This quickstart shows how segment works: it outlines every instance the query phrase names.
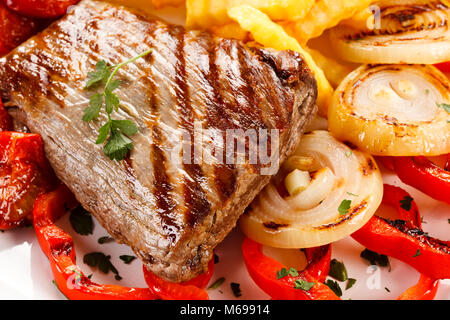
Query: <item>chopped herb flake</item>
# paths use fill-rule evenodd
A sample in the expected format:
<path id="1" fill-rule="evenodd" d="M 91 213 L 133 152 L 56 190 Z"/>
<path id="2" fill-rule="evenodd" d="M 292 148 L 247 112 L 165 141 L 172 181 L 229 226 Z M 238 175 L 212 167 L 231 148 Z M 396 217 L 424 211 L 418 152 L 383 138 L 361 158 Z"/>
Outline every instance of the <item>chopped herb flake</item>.
<path id="1" fill-rule="evenodd" d="M 414 199 L 413 198 L 409 196 L 405 196 L 401 201 L 400 199 L 401 208 L 402 208 L 407 211 L 410 211 L 412 206 L 412 201 L 414 201 Z"/>
<path id="2" fill-rule="evenodd" d="M 299 289 L 305 291 L 309 291 L 315 284 L 315 282 L 309 282 L 305 280 L 301 279 L 297 279 L 296 281 L 295 279 L 294 289 Z"/>
<path id="3" fill-rule="evenodd" d="M 344 290 L 348 290 L 353 287 L 353 286 L 356 282 L 357 280 L 353 278 L 349 278 L 347 282 L 346 289 Z"/>
<path id="4" fill-rule="evenodd" d="M 114 238 L 108 236 L 104 236 L 104 237 L 99 238 L 98 241 L 99 244 L 103 244 L 111 242 L 114 242 Z"/>
<path id="5" fill-rule="evenodd" d="M 346 268 L 343 262 L 341 262 L 335 259 L 333 259 L 330 264 L 330 268 L 329 275 L 330 276 L 335 279 L 342 282 L 347 280 L 348 276 Z"/>
<path id="6" fill-rule="evenodd" d="M 339 214 L 342 215 L 346 215 L 351 207 L 352 200 L 343 200 L 338 209 Z"/>
<path id="7" fill-rule="evenodd" d="M 419 249 L 417 249 L 417 251 L 415 255 L 414 254 L 413 258 L 417 257 L 421 255 L 421 253 Z"/>
<path id="8" fill-rule="evenodd" d="M 326 285 L 339 297 L 343 296 L 342 295 L 342 290 L 339 285 L 337 281 L 331 280 L 330 279 L 326 281 L 325 284 Z"/>
<path id="9" fill-rule="evenodd" d="M 210 290 L 214 290 L 218 288 L 224 283 L 225 279 L 226 278 L 222 277 L 220 278 L 213 283 L 208 289 Z"/>
<path id="10" fill-rule="evenodd" d="M 91 214 L 85 210 L 82 206 L 80 206 L 75 209 L 71 211 L 69 219 L 73 229 L 79 234 L 82 235 L 89 235 L 93 233 L 93 220 Z"/>
<path id="11" fill-rule="evenodd" d="M 379 254 L 375 252 L 368 249 L 366 249 L 361 253 L 360 257 L 366 260 L 372 265 L 377 265 L 381 267 L 389 267 L 390 270 L 390 265 L 389 258 L 385 255 Z"/>
<path id="12" fill-rule="evenodd" d="M 437 104 L 438 108 L 440 108 L 444 109 L 447 113 L 450 113 L 450 104 L 443 103 L 441 104 Z"/>
<path id="13" fill-rule="evenodd" d="M 237 298 L 242 296 L 241 287 L 240 289 L 240 285 L 241 284 L 237 283 L 232 282 L 230 285 L 232 291 L 235 297 Z"/>
<path id="14" fill-rule="evenodd" d="M 93 252 L 95 253 L 86 254 L 84 257 L 83 262 L 91 267 L 98 267 L 98 269 L 102 272 L 106 274 L 110 271 L 117 276 L 119 275 L 118 271 L 112 264 L 110 260 L 112 256 L 107 256 L 104 254 L 100 252 Z"/>
<path id="15" fill-rule="evenodd" d="M 137 258 L 134 256 L 126 255 L 122 255 L 119 257 L 125 264 L 129 264 Z"/>

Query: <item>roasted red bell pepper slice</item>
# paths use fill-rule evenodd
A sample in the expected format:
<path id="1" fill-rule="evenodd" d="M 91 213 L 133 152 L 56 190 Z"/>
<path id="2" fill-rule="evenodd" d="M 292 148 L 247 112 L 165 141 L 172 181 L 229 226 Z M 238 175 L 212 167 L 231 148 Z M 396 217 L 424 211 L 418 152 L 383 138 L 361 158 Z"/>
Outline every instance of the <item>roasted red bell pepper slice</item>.
<path id="1" fill-rule="evenodd" d="M 397 157 L 393 158 L 394 162 L 395 171 L 399 177 L 403 182 L 416 188 L 433 198 L 450 204 L 450 172 L 434 164 L 425 157 Z"/>
<path id="2" fill-rule="evenodd" d="M 3 131 L 12 131 L 13 129 L 12 119 L 11 118 L 4 107 L 2 102 L 0 98 L 0 132 Z"/>
<path id="3" fill-rule="evenodd" d="M 252 278 L 259 287 L 274 299 L 279 300 L 341 300 L 336 295 L 329 287 L 322 283 L 328 274 L 331 254 L 331 246 L 327 246 L 316 248 L 306 249 L 306 254 L 308 262 L 307 268 L 300 273 L 297 277 L 287 276 L 281 279 L 277 279 L 277 272 L 286 267 L 281 263 L 263 254 L 261 245 L 248 238 L 245 238 L 242 246 L 242 250 L 246 266 L 249 273 Z M 304 280 L 308 282 L 314 282 L 314 286 L 310 290 L 306 291 L 294 288 L 296 280 Z"/>
<path id="4" fill-rule="evenodd" d="M 81 0 L 8 0 L 4 2 L 10 9 L 22 15 L 31 17 L 42 18 L 56 18 L 65 14 L 70 6 L 76 4 Z"/>
<path id="5" fill-rule="evenodd" d="M 409 221 L 403 220 L 390 220 L 375 216 L 362 228 L 353 234 L 352 237 L 370 250 L 396 258 L 410 265 L 423 274 L 433 279 L 441 279 L 450 278 L 450 242 L 436 239 L 423 232 L 418 221 L 420 221 L 420 215 L 412 211 L 416 207 L 411 197 L 409 201 L 411 204 L 411 210 Z M 395 195 L 393 192 L 384 192 L 384 201 L 388 204 L 393 203 Z M 395 201 L 399 202 L 405 200 L 401 196 Z M 401 213 L 401 217 L 405 217 L 407 213 Z M 393 187 L 385 186 L 389 191 Z M 408 207 L 407 203 L 404 203 L 405 207 Z"/>
<path id="6" fill-rule="evenodd" d="M 422 274 L 417 284 L 408 289 L 397 298 L 397 300 L 433 300 L 437 293 L 439 286 L 439 281 L 434 280 Z"/>
<path id="7" fill-rule="evenodd" d="M 441 70 L 441 71 L 446 73 L 450 73 L 450 62 L 446 62 L 438 64 L 435 66 Z"/>
<path id="8" fill-rule="evenodd" d="M 144 266 L 144 274 L 147 284 L 151 290 L 163 300 L 209 300 L 209 297 L 205 289 L 213 275 L 214 267 L 214 259 L 212 259 L 208 266 L 208 271 L 197 277 L 189 281 L 182 283 L 172 283 L 157 276 L 152 273 Z"/>
<path id="9" fill-rule="evenodd" d="M 65 213 L 67 209 L 76 206 L 76 201 L 73 195 L 65 186 L 61 185 L 57 190 L 52 192 L 41 195 L 36 201 L 33 212 L 34 218 L 34 226 L 40 246 L 50 261 L 52 271 L 57 285 L 61 292 L 68 298 L 74 300 L 152 300 L 158 298 L 149 288 L 130 288 L 113 285 L 100 285 L 93 282 L 83 274 L 76 264 L 76 258 L 74 245 L 71 236 L 55 225 L 55 221 Z"/>
<path id="10" fill-rule="evenodd" d="M 0 132 L 0 230 L 4 230 L 24 226 L 32 222 L 32 214 L 34 202 L 39 195 L 50 190 L 56 186 L 56 179 L 50 166 L 44 155 L 42 138 L 38 135 L 9 132 Z"/>

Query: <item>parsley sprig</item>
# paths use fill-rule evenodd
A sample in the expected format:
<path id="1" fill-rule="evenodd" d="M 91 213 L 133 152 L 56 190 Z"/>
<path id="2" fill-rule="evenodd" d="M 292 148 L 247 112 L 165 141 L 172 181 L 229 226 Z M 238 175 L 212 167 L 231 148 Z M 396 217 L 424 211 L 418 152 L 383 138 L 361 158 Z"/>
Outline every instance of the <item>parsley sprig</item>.
<path id="1" fill-rule="evenodd" d="M 102 144 L 106 142 L 104 146 L 104 153 L 112 160 L 123 160 L 128 153 L 133 149 L 133 142 L 129 137 L 137 133 L 138 129 L 137 125 L 131 120 L 113 120 L 111 116 L 114 110 L 118 111 L 120 101 L 118 96 L 114 92 L 121 84 L 121 80 L 114 80 L 116 73 L 123 67 L 151 53 L 154 49 L 150 49 L 131 59 L 114 66 L 110 66 L 106 61 L 102 60 L 96 64 L 96 71 L 88 73 L 89 79 L 86 85 L 85 90 L 93 89 L 103 85 L 103 91 L 91 95 L 89 106 L 84 110 L 83 121 L 90 122 L 98 118 L 104 105 L 108 120 L 99 130 L 99 134 L 95 144 Z"/>

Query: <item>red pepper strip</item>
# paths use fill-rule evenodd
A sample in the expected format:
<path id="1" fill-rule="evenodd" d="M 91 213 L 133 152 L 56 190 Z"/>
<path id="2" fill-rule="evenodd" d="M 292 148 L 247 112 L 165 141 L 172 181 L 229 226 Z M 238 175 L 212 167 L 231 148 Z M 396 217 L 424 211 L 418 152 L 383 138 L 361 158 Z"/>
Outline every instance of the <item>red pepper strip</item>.
<path id="1" fill-rule="evenodd" d="M 445 62 L 443 63 L 438 64 L 435 66 L 443 72 L 450 73 L 450 62 Z"/>
<path id="2" fill-rule="evenodd" d="M 450 204 L 450 173 L 434 164 L 431 161 L 424 157 L 396 157 L 394 160 L 395 171 L 399 177 L 403 182 L 416 188 L 433 198 Z"/>
<path id="3" fill-rule="evenodd" d="M 422 225 L 421 216 L 419 210 L 415 201 L 411 201 L 411 207 L 409 211 L 402 207 L 401 201 L 402 201 L 411 196 L 401 188 L 385 184 L 384 187 L 384 191 L 383 202 L 394 207 L 399 214 L 400 219 L 409 222 L 413 227 L 421 229 Z M 396 299 L 399 300 L 433 300 L 437 293 L 439 286 L 439 281 L 436 281 L 422 274 L 418 282 L 418 283 L 407 290 Z"/>
<path id="4" fill-rule="evenodd" d="M 152 273 L 144 266 L 144 273 L 145 279 L 150 289 L 163 300 L 209 300 L 208 293 L 204 290 L 212 277 L 214 268 L 214 259 L 212 259 L 208 266 L 208 271 L 201 275 L 189 281 L 182 283 L 172 283 L 157 276 Z"/>
<path id="5" fill-rule="evenodd" d="M 11 229 L 31 224 L 33 207 L 35 201 L 38 196 L 43 193 L 53 189 L 56 183 L 56 179 L 51 168 L 44 155 L 42 138 L 38 135 L 9 132 L 0 132 L 0 230 Z"/>
<path id="6" fill-rule="evenodd" d="M 433 300 L 437 293 L 439 286 L 439 281 L 436 281 L 422 274 L 417 284 L 413 286 L 400 295 L 396 300 Z"/>
<path id="7" fill-rule="evenodd" d="M 450 242 L 440 240 L 430 237 L 418 227 L 417 221 L 411 220 L 410 221 L 400 220 L 394 221 L 375 216 L 365 225 L 351 236 L 370 250 L 396 258 L 410 265 L 423 274 L 433 279 L 441 279 L 450 278 Z M 385 197 L 387 203 L 392 203 L 391 194 L 385 191 Z M 411 215 L 416 217 L 416 213 Z M 403 200 L 399 197 L 398 201 Z"/>
<path id="8" fill-rule="evenodd" d="M 393 221 L 374 216 L 365 226 L 353 234 L 352 237 L 370 250 L 396 258 L 410 265 L 420 272 L 434 279 L 443 279 L 450 278 L 450 243 L 442 241 L 427 236 L 422 230 L 409 226 L 405 221 L 401 220 Z"/>
<path id="9" fill-rule="evenodd" d="M 113 285 L 100 285 L 93 282 L 83 274 L 76 264 L 76 259 L 75 250 L 72 238 L 65 232 L 56 226 L 54 222 L 66 212 L 68 208 L 76 206 L 76 200 L 70 191 L 65 186 L 61 185 L 57 190 L 40 196 L 36 201 L 33 212 L 34 218 L 34 226 L 41 248 L 50 261 L 51 267 L 57 286 L 66 297 L 73 300 L 153 300 L 157 298 L 150 289 L 133 288 L 129 288 Z"/>
<path id="10" fill-rule="evenodd" d="M 417 205 L 408 192 L 399 187 L 394 186 L 386 184 L 384 186 L 383 203 L 384 203 L 393 207 L 397 210 L 400 220 L 408 221 L 413 227 L 421 229 L 422 225 L 421 216 Z M 409 201 L 406 199 L 411 199 L 410 204 L 411 206 L 409 211 L 402 207 L 402 201 Z"/>
<path id="11" fill-rule="evenodd" d="M 286 268 L 283 264 L 263 254 L 261 245 L 248 238 L 245 238 L 242 247 L 245 264 L 250 275 L 258 286 L 275 300 L 340 300 L 329 287 L 322 283 L 325 275 L 328 275 L 331 251 L 330 246 L 307 249 L 307 257 L 309 264 L 306 269 L 299 273 L 297 277 L 288 276 L 278 280 L 277 277 L 277 271 Z M 308 291 L 294 288 L 296 280 L 304 280 L 315 283 L 313 287 Z M 322 268 L 321 272 L 318 271 Z"/>
<path id="12" fill-rule="evenodd" d="M 13 129 L 12 119 L 11 118 L 4 107 L 0 98 L 0 132 L 3 131 L 12 131 Z"/>

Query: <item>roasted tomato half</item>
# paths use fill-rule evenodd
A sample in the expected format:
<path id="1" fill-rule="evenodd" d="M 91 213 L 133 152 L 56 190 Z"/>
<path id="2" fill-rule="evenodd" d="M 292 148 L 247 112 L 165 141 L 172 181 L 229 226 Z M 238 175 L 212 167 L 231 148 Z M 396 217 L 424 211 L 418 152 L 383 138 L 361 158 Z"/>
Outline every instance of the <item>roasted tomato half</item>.
<path id="1" fill-rule="evenodd" d="M 56 179 L 44 155 L 42 138 L 39 135 L 10 132 L 0 132 L 0 230 L 10 229 L 27 225 L 32 222 L 32 212 L 34 203 L 37 197 L 44 192 L 50 191 L 55 185 Z"/>
<path id="2" fill-rule="evenodd" d="M 4 3 L 12 10 L 22 15 L 31 17 L 42 18 L 56 18 L 65 14 L 70 6 L 76 4 L 81 0 L 3 0 Z"/>
<path id="3" fill-rule="evenodd" d="M 38 24 L 34 19 L 26 17 L 21 16 L 10 10 L 0 1 L 0 56 L 7 53 L 19 45 L 37 32 L 39 28 Z"/>

